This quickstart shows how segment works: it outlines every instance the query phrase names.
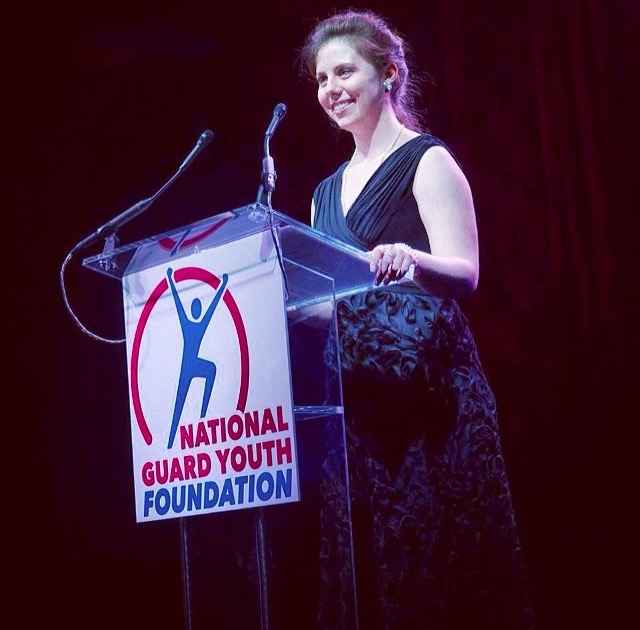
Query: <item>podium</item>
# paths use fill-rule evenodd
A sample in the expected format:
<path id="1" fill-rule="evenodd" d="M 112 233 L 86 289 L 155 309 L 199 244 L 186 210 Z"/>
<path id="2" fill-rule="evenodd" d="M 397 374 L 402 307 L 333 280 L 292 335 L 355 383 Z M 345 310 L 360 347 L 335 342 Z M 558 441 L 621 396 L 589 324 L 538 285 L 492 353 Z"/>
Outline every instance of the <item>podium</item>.
<path id="1" fill-rule="evenodd" d="M 164 383 L 158 371 L 166 360 L 157 348 L 166 342 L 174 355 L 179 349 L 174 329 L 154 334 L 163 341 L 140 343 L 140 317 L 149 317 L 149 308 L 168 313 L 177 321 L 169 285 L 175 289 L 175 304 L 185 300 L 201 276 L 185 270 L 184 261 L 204 267 L 212 260 L 222 262 L 229 286 L 250 296 L 265 277 L 279 277 L 285 340 L 280 349 L 288 356 L 288 374 L 284 375 L 269 363 L 280 350 L 267 351 L 252 374 L 271 369 L 279 383 L 290 383 L 296 471 L 291 482 L 297 499 L 272 505 L 241 506 L 237 495 L 221 509 L 198 510 L 203 504 L 189 495 L 196 509 L 187 517 L 171 504 L 180 525 L 182 568 L 185 603 L 185 629 L 196 630 L 207 628 L 326 628 L 352 630 L 358 627 L 357 602 L 350 513 L 349 482 L 336 321 L 336 298 L 371 287 L 371 275 L 365 253 L 317 232 L 290 217 L 258 205 L 249 205 L 85 259 L 83 266 L 122 282 L 125 305 L 125 325 L 137 317 L 137 329 L 127 334 L 132 418 L 135 490 L 146 498 L 136 508 L 137 520 L 172 517 L 160 493 L 153 497 L 145 486 L 170 473 L 178 489 L 183 478 L 196 477 L 201 461 L 193 459 L 190 470 L 158 455 L 141 468 L 136 455 L 136 443 L 155 439 L 157 453 L 175 451 L 179 443 L 182 447 L 202 429 L 202 440 L 216 440 L 205 427 L 207 402 L 189 427 L 175 410 L 168 449 L 164 432 L 160 439 L 146 426 L 142 408 L 152 408 L 155 397 L 174 400 L 178 372 Z M 257 312 L 256 344 L 267 344 L 271 323 L 279 319 L 278 309 L 265 309 L 264 322 Z M 163 279 L 156 285 L 153 306 L 139 304 L 148 273 Z M 137 366 L 145 360 L 156 376 L 148 377 L 146 392 L 139 393 Z M 218 276 L 205 288 L 219 300 L 225 289 Z M 218 365 L 208 388 L 224 387 L 225 372 Z M 244 401 L 251 398 L 250 385 L 244 388 Z M 203 488 L 193 480 L 193 496 Z M 180 382 L 186 365 L 183 357 Z M 231 313 L 230 299 L 223 298 Z"/>

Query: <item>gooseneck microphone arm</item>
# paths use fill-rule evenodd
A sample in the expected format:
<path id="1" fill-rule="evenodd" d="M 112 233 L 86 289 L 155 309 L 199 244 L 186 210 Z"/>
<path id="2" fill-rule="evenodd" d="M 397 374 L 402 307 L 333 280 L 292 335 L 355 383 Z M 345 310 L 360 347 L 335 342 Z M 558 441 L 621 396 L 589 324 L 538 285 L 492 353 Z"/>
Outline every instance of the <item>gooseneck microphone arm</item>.
<path id="1" fill-rule="evenodd" d="M 191 164 L 199 154 L 203 150 L 210 144 L 214 137 L 213 131 L 207 129 L 199 137 L 194 147 L 180 165 L 175 173 L 163 184 L 159 190 L 152 195 L 139 201 L 104 224 L 74 245 L 67 255 L 60 268 L 60 284 L 64 303 L 72 318 L 82 332 L 97 340 L 112 344 L 123 343 L 126 339 L 112 339 L 100 336 L 87 329 L 75 314 L 68 301 L 64 280 L 65 269 L 74 254 L 102 237 L 106 238 L 104 251 L 107 252 L 112 249 L 116 240 L 116 234 L 118 229 L 148 209 L 161 195 L 165 193 Z"/>

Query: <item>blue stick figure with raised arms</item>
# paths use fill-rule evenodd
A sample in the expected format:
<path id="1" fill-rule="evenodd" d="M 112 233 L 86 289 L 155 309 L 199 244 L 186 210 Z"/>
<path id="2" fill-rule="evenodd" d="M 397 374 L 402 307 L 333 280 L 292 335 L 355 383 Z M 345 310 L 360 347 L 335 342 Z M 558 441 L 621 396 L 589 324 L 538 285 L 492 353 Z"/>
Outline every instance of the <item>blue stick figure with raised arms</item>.
<path id="1" fill-rule="evenodd" d="M 166 272 L 176 307 L 184 339 L 183 352 L 178 387 L 168 444 L 168 448 L 172 447 L 191 382 L 194 378 L 205 378 L 206 380 L 200 415 L 201 418 L 205 416 L 213 388 L 216 374 L 216 367 L 214 363 L 201 358 L 198 355 L 203 338 L 216 308 L 225 290 L 228 280 L 228 275 L 223 273 L 221 285 L 218 289 L 211 304 L 200 321 L 199 320 L 202 310 L 202 305 L 200 299 L 196 298 L 191 302 L 191 312 L 193 319 L 188 318 L 173 281 L 173 271 L 170 267 Z"/>

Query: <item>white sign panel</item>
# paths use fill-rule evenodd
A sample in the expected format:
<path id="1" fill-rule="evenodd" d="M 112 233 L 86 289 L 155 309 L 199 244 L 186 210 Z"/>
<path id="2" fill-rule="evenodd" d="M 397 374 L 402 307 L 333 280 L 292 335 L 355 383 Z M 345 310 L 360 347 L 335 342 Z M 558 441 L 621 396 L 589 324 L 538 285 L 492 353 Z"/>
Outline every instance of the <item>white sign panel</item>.
<path id="1" fill-rule="evenodd" d="M 286 319 L 281 271 L 270 247 L 265 246 L 268 234 L 257 234 L 226 245 L 126 276 L 123 282 L 130 396 L 136 514 L 137 521 L 157 520 L 299 501 L 299 492 Z"/>

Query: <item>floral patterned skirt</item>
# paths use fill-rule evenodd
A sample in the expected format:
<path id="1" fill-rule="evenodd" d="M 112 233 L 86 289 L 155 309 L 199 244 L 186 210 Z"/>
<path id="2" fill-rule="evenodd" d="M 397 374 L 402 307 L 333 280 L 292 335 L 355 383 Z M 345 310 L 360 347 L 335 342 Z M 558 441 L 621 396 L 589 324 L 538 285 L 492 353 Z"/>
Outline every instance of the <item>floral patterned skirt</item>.
<path id="1" fill-rule="evenodd" d="M 485 378 L 467 321 L 456 302 L 415 292 L 379 289 L 348 297 L 338 303 L 338 328 L 347 429 L 353 535 L 360 628 L 368 630 L 521 629 L 533 627 L 507 475 L 501 449 L 494 396 Z M 321 563 L 327 568 L 326 575 L 340 575 L 340 564 L 348 561 L 345 507 L 337 499 L 344 490 L 340 478 L 329 475 L 324 488 L 326 497 L 322 520 Z M 340 584 L 327 579 L 322 584 L 318 626 L 334 629 L 344 627 Z"/>

